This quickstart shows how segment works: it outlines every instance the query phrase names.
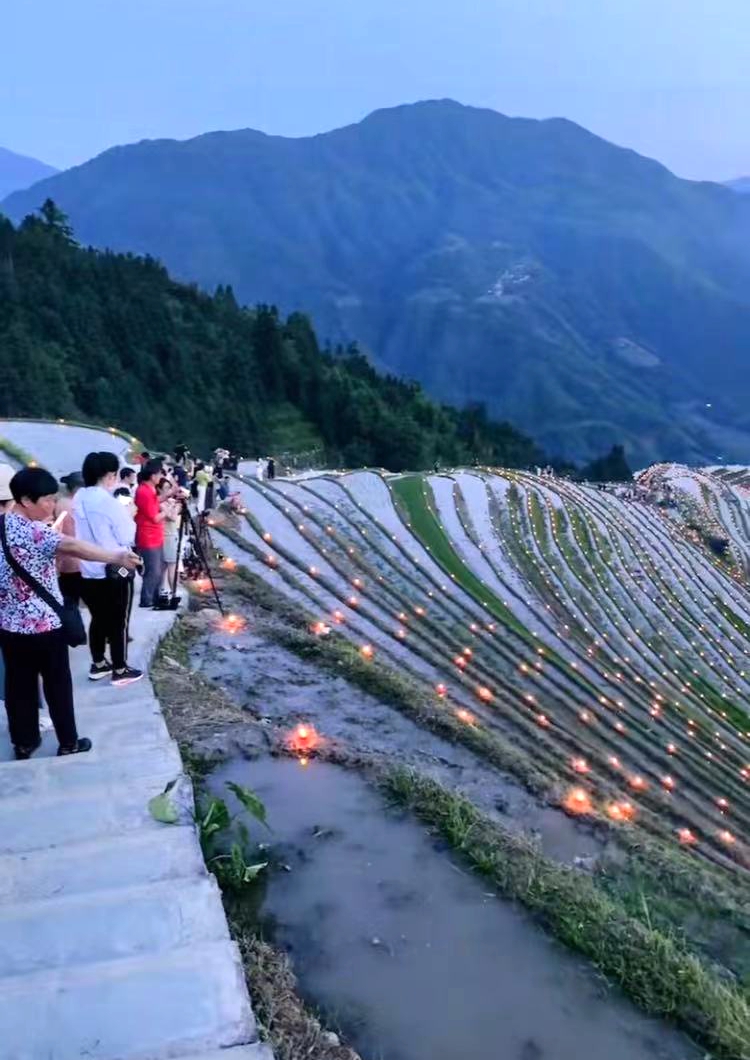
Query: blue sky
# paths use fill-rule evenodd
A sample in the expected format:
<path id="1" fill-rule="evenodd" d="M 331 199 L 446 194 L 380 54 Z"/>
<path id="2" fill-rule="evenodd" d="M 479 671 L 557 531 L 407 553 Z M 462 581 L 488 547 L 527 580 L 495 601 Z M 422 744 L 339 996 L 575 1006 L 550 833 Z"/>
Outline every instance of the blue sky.
<path id="1" fill-rule="evenodd" d="M 750 172 L 750 0 L 359 0 L 21 0 L 9 1 L 0 19 L 0 144 L 62 167 L 80 162 L 114 144 L 155 137 L 185 138 L 208 130 L 252 127 L 283 135 L 306 135 L 356 121 L 375 108 L 426 98 L 449 97 L 514 115 L 571 118 L 604 137 L 661 160 L 681 176 L 719 180 Z"/>

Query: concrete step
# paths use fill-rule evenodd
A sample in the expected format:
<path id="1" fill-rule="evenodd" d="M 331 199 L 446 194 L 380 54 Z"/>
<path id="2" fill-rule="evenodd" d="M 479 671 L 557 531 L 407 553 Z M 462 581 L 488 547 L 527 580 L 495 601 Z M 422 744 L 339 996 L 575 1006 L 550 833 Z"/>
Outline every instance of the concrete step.
<path id="1" fill-rule="evenodd" d="M 170 741 L 137 748 L 118 755 L 105 754 L 97 743 L 89 753 L 64 758 L 50 757 L 36 757 L 24 762 L 0 763 L 0 800 L 25 796 L 43 798 L 57 793 L 62 794 L 82 786 L 113 785 L 169 774 L 173 777 L 182 773 L 182 764 L 176 742 Z"/>
<path id="2" fill-rule="evenodd" d="M 196 945 L 163 953 L 6 978 L 0 991 L 0 1055 L 5 1060 L 161 1060 L 219 1051 L 257 1041 L 257 1031 L 247 995 L 239 953 L 234 943 L 226 941 Z"/>
<path id="3" fill-rule="evenodd" d="M 194 830 L 181 827 L 163 827 L 158 829 L 96 839 L 48 849 L 0 856 L 0 912 L 5 904 L 40 901 L 46 899 L 97 892 L 170 880 L 176 884 L 180 879 L 204 876 L 205 868 L 198 838 Z"/>
<path id="4" fill-rule="evenodd" d="M 130 717 L 102 708 L 101 712 L 82 713 L 77 719 L 79 735 L 89 737 L 100 750 L 115 753 L 160 742 L 167 742 L 169 737 L 164 720 L 159 712 L 138 714 Z M 58 744 L 53 730 L 43 733 L 42 747 L 35 754 L 35 758 L 52 757 L 56 755 Z M 13 757 L 7 728 L 0 732 L 0 761 L 10 761 Z"/>
<path id="5" fill-rule="evenodd" d="M 61 848 L 84 841 L 130 833 L 140 829 L 147 831 L 163 831 L 165 826 L 153 820 L 148 809 L 148 800 L 164 789 L 163 778 L 144 780 L 135 785 L 125 781 L 118 785 L 73 789 L 62 796 L 10 798 L 0 801 L 0 854 L 11 854 L 54 847 Z M 185 814 L 185 826 L 195 827 Z"/>
<path id="6" fill-rule="evenodd" d="M 229 935 L 217 885 L 213 876 L 206 875 L 189 880 L 169 881 L 11 905 L 0 906 L 0 991 L 5 977 L 102 961 L 108 961 L 226 939 Z"/>

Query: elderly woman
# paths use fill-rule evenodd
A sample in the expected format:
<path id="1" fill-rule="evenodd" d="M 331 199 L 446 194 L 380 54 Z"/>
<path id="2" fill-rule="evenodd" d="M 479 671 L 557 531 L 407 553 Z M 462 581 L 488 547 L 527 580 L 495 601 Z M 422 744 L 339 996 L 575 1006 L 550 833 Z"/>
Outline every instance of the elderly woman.
<path id="1" fill-rule="evenodd" d="M 139 558 L 129 549 L 107 549 L 59 534 L 46 525 L 53 516 L 58 488 L 57 480 L 47 471 L 39 468 L 25 468 L 15 473 L 10 482 L 10 491 L 15 503 L 14 508 L 0 516 L 0 644 L 5 664 L 5 705 L 11 739 L 17 760 L 29 759 L 40 745 L 39 714 L 39 683 L 40 677 L 59 745 L 57 755 L 62 756 L 89 751 L 92 745 L 90 740 L 77 735 L 68 648 L 59 613 L 62 609 L 62 599 L 58 585 L 56 559 L 60 556 L 73 556 L 86 561 L 121 564 L 124 568 L 135 569 Z"/>

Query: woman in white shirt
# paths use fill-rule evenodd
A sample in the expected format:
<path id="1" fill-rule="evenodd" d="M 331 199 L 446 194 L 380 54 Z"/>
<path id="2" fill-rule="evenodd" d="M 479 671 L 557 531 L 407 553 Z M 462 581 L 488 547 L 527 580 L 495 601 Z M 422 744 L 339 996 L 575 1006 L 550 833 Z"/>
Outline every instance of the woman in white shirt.
<path id="1" fill-rule="evenodd" d="M 142 671 L 130 667 L 127 662 L 128 628 L 133 595 L 133 578 L 129 572 L 100 563 L 85 561 L 81 563 L 81 594 L 90 612 L 89 643 L 92 659 L 89 675 L 90 681 L 110 677 L 114 685 L 126 685 L 143 677 Z M 135 524 L 127 509 L 111 494 L 117 483 L 119 464 L 117 456 L 110 452 L 92 452 L 85 457 L 82 470 L 85 487 L 76 494 L 73 510 L 78 538 L 114 550 L 132 546 L 135 538 Z M 111 653 L 111 662 L 106 659 L 107 642 Z"/>

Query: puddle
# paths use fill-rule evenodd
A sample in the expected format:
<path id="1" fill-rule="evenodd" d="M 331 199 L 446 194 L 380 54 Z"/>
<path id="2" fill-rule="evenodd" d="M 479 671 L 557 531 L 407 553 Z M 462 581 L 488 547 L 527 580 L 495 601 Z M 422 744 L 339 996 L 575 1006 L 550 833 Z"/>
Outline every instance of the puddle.
<path id="1" fill-rule="evenodd" d="M 413 767 L 454 790 L 459 791 L 494 818 L 513 830 L 536 834 L 546 855 L 571 864 L 575 857 L 590 857 L 604 850 L 604 844 L 585 823 L 574 820 L 558 810 L 540 804 L 513 779 L 498 772 L 467 749 L 444 740 L 416 724 L 385 703 L 311 663 L 306 663 L 290 652 L 247 629 L 229 643 L 222 633 L 209 634 L 206 640 L 191 650 L 191 666 L 222 686 L 235 701 L 278 724 L 292 726 L 301 719 L 312 723 L 324 737 L 340 741 L 356 751 L 387 755 L 392 762 Z"/>
<path id="2" fill-rule="evenodd" d="M 580 1060 L 581 1056 L 618 1060 L 695 1060 L 702 1055 L 676 1030 L 644 1016 L 614 992 L 608 994 L 590 968 L 546 936 L 521 909 L 491 896 L 481 880 L 459 867 L 415 821 L 388 808 L 383 799 L 358 774 L 314 760 L 304 769 L 296 761 L 267 759 L 231 761 L 211 776 L 211 787 L 219 793 L 226 779 L 251 786 L 266 802 L 275 853 L 292 871 L 275 870 L 268 878 L 261 913 L 267 934 L 289 952 L 304 995 L 325 1014 L 329 1025 L 338 1026 L 366 1060 Z"/>

